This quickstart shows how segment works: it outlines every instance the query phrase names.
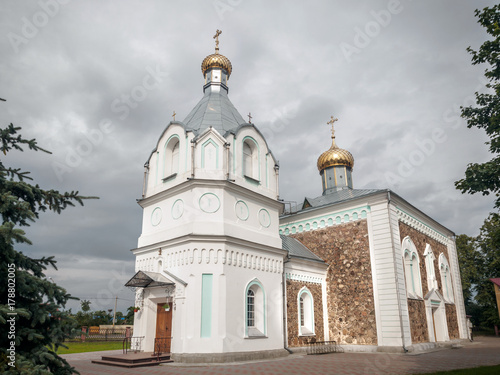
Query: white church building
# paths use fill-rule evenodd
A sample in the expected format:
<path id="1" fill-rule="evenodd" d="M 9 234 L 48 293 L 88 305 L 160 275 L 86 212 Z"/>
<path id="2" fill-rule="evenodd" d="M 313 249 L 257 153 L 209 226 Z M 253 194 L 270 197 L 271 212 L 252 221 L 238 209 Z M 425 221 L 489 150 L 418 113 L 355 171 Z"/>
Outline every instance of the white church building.
<path id="1" fill-rule="evenodd" d="M 359 190 L 353 188 L 352 175 L 354 160 L 351 153 L 336 146 L 332 120 L 332 146 L 319 157 L 318 164 L 323 191 L 320 197 L 307 199 L 296 209 L 284 212 L 279 196 L 279 166 L 265 139 L 254 124 L 243 119 L 228 97 L 228 80 L 232 72 L 231 62 L 219 52 L 217 31 L 215 52 L 204 59 L 201 67 L 204 78 L 203 97 L 183 121 L 172 121 L 165 128 L 145 165 L 143 193 L 139 203 L 143 210 L 142 233 L 134 250 L 136 273 L 126 285 L 136 290 L 134 337 L 140 337 L 143 351 L 170 351 L 172 360 L 182 362 L 222 362 L 284 356 L 313 342 L 334 341 L 346 350 L 369 351 L 413 351 L 467 337 L 465 313 L 454 234 L 390 190 Z"/>

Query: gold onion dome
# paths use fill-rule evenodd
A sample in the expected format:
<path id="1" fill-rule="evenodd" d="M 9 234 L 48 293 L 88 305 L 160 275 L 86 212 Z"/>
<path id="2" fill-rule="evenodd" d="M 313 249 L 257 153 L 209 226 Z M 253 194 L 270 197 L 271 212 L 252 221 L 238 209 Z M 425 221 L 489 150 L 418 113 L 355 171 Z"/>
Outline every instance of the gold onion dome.
<path id="1" fill-rule="evenodd" d="M 220 54 L 216 53 L 207 56 L 203 61 L 201 67 L 203 75 L 205 75 L 206 71 L 211 68 L 221 68 L 227 71 L 228 79 L 230 75 L 232 70 L 232 66 L 230 60 L 226 57 Z"/>
<path id="2" fill-rule="evenodd" d="M 321 171 L 329 167 L 334 166 L 347 166 L 353 169 L 354 163 L 354 159 L 352 155 L 349 151 L 342 149 L 337 146 L 335 142 L 335 137 L 334 133 L 333 124 L 338 119 L 333 119 L 332 115 L 330 122 L 327 123 L 332 125 L 332 144 L 329 150 L 322 153 L 318 159 L 317 164 L 318 170 Z"/>
<path id="3" fill-rule="evenodd" d="M 218 36 L 222 33 L 218 29 L 214 38 L 216 40 L 216 44 L 215 53 L 207 56 L 203 61 L 201 65 L 201 69 L 204 76 L 208 69 L 215 68 L 221 68 L 226 70 L 228 79 L 232 71 L 232 65 L 229 59 L 223 55 L 219 54 L 219 48 L 218 43 L 219 45 Z"/>

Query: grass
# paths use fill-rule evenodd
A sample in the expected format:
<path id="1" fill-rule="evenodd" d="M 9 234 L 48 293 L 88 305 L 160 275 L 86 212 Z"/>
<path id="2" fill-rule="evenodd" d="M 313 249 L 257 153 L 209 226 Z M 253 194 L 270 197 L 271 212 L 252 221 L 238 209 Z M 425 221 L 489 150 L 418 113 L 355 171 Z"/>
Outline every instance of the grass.
<path id="1" fill-rule="evenodd" d="M 495 366 L 483 366 L 474 368 L 446 371 L 436 372 L 428 375 L 495 375 L 500 374 L 500 364 Z"/>
<path id="2" fill-rule="evenodd" d="M 65 345 L 68 346 L 68 349 L 61 347 L 60 346 L 57 352 L 59 354 L 65 354 L 78 353 L 98 351 L 115 350 L 122 349 L 122 341 L 118 341 L 96 342 L 87 341 L 85 342 L 65 342 Z"/>

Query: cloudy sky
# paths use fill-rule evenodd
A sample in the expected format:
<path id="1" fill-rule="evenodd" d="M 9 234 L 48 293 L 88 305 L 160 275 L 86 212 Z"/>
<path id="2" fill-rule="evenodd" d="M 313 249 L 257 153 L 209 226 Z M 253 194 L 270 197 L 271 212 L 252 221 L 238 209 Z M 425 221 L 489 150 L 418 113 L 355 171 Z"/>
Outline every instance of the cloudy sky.
<path id="1" fill-rule="evenodd" d="M 255 0 L 145 1 L 3 0 L 0 5 L 0 97 L 8 100 L 0 103 L 1 123 L 22 126 L 24 137 L 35 138 L 54 154 L 12 153 L 3 158 L 8 165 L 29 169 L 40 186 L 62 190 L 79 190 L 82 194 L 100 196 L 100 200 L 86 202 L 85 207 L 71 208 L 61 215 L 45 214 L 27 232 L 35 245 L 21 249 L 32 256 L 55 255 L 60 269 L 47 273 L 72 294 L 92 301 L 93 309 L 111 308 L 117 295 L 120 311 L 133 304 L 133 294 L 122 285 L 133 275 L 134 259 L 129 250 L 136 247 L 141 227 L 141 210 L 135 200 L 141 196 L 143 165 L 174 110 L 181 121 L 202 96 L 201 60 L 214 50 L 214 31 L 221 28 L 220 51 L 232 61 L 233 71 L 229 83 L 231 100 L 242 115 L 252 112 L 253 121 L 264 134 L 280 165 L 281 198 L 290 201 L 302 201 L 305 196 L 314 197 L 321 194 L 321 184 L 316 165 L 317 157 L 330 146 L 328 121 L 331 115 L 338 117 L 336 134 L 338 146 L 348 149 L 355 157 L 354 188 L 389 188 L 456 233 L 475 235 L 494 204 L 491 197 L 463 195 L 454 189 L 454 181 L 461 178 L 468 163 L 490 160 L 483 131 L 468 129 L 459 116 L 459 106 L 473 104 L 473 92 L 482 90 L 484 66 L 471 66 L 467 46 L 478 48 L 488 37 L 474 16 L 474 9 L 496 3 L 482 0 L 402 1 L 261 1 Z M 75 311 L 79 303 L 69 304 Z"/>

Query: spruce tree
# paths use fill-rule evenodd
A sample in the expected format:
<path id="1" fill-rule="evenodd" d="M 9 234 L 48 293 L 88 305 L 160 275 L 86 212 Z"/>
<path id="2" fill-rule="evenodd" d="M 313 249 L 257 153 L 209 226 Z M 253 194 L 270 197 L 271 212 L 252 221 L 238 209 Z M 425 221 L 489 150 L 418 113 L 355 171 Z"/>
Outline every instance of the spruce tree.
<path id="1" fill-rule="evenodd" d="M 0 234 L 0 372 L 6 374 L 67 374 L 78 373 L 64 359 L 57 355 L 56 351 L 71 334 L 76 327 L 75 322 L 64 309 L 69 299 L 75 299 L 63 288 L 46 278 L 44 273 L 47 267 L 57 267 L 53 256 L 35 259 L 15 249 L 17 244 L 32 244 L 21 228 L 35 222 L 39 217 L 39 212 L 50 211 L 58 213 L 76 203 L 83 205 L 83 200 L 95 197 L 82 197 L 77 191 L 63 192 L 42 189 L 38 184 L 29 183 L 32 179 L 27 171 L 17 168 L 7 167 L 0 159 L 0 210 L 2 217 Z M 0 150 L 5 154 L 14 151 L 19 152 L 26 148 L 32 151 L 49 152 L 38 146 L 36 140 L 23 138 L 19 133 L 20 128 L 12 124 L 0 130 Z"/>

